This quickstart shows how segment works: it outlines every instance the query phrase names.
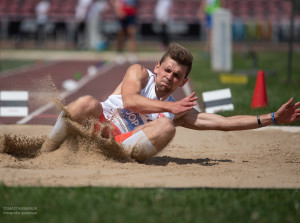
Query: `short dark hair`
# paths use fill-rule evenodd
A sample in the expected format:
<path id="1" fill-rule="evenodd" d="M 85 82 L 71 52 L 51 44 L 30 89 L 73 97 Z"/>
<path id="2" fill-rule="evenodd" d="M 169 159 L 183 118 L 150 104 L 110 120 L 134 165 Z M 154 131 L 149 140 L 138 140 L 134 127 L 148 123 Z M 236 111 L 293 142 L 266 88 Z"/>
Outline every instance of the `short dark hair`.
<path id="1" fill-rule="evenodd" d="M 193 57 L 189 50 L 177 43 L 171 43 L 168 48 L 168 49 L 164 55 L 162 57 L 160 61 L 160 64 L 162 64 L 165 60 L 168 56 L 169 57 L 174 60 L 178 63 L 182 65 L 187 67 L 187 72 L 185 78 L 187 77 L 190 72 L 192 67 Z"/>

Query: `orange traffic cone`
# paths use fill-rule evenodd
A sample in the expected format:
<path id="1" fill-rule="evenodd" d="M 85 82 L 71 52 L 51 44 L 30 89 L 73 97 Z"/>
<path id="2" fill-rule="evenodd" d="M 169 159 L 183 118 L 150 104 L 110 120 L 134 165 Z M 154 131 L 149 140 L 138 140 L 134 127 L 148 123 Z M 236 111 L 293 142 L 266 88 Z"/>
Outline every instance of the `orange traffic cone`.
<path id="1" fill-rule="evenodd" d="M 266 88 L 264 72 L 260 70 L 258 73 L 257 80 L 256 78 L 256 83 L 252 100 L 251 107 L 252 108 L 260 108 L 264 107 L 268 105 L 267 95 Z"/>

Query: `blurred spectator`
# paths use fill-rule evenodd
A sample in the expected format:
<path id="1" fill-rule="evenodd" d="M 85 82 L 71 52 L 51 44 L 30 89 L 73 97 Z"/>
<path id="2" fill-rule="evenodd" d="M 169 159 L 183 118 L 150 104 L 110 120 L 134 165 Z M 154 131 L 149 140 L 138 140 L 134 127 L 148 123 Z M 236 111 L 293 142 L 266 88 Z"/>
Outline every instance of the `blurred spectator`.
<path id="1" fill-rule="evenodd" d="M 86 25 L 87 13 L 89 9 L 92 4 L 93 0 L 78 0 L 78 1 L 75 12 L 75 34 L 74 38 L 75 44 L 77 48 L 84 48 L 86 44 L 85 42 L 86 36 Z"/>
<path id="2" fill-rule="evenodd" d="M 170 17 L 171 9 L 173 5 L 173 1 L 171 0 L 158 0 L 155 7 L 155 17 L 160 26 L 160 34 L 162 45 L 163 50 L 164 50 L 168 47 L 170 40 L 167 29 L 168 21 L 169 23 Z"/>
<path id="3" fill-rule="evenodd" d="M 37 31 L 36 36 L 37 34 L 37 42 L 38 46 L 41 46 L 43 44 L 46 39 L 46 27 L 49 21 L 48 18 L 48 13 L 50 8 L 50 4 L 49 0 L 40 0 L 36 6 L 35 9 L 36 17 Z"/>
<path id="4" fill-rule="evenodd" d="M 14 39 L 16 48 L 17 47 L 21 47 L 22 46 L 23 38 L 24 37 L 23 34 L 21 27 L 22 21 L 24 20 L 24 16 L 20 14 L 16 15 L 18 16 L 14 16 L 14 18 L 12 20 L 8 19 L 8 21 L 4 22 L 5 20 L 6 19 L 2 20 L 0 18 L 0 34 L 4 36 L 2 37 L 8 37 Z M 14 3 L 17 5 L 16 10 L 18 11 L 23 8 L 23 4 L 25 0 L 18 0 Z M 6 7 L 3 5 L 6 4 L 2 2 L 2 7 Z M 4 11 L 1 13 L 5 13 Z"/>
<path id="5" fill-rule="evenodd" d="M 206 41 L 204 47 L 204 52 L 210 55 L 211 49 L 212 29 L 213 22 L 212 15 L 214 11 L 215 11 L 224 5 L 224 0 L 201 0 L 200 6 L 197 15 L 198 13 L 198 17 L 200 20 L 204 20 L 205 18 Z"/>
<path id="6" fill-rule="evenodd" d="M 119 64 L 122 64 L 126 62 L 126 59 L 123 53 L 124 52 L 124 48 L 126 37 L 128 40 L 128 47 L 129 51 L 128 60 L 131 63 L 136 63 L 138 59 L 136 53 L 136 26 L 137 6 L 138 0 L 110 0 L 116 14 L 119 20 L 121 27 L 120 31 L 118 32 L 117 39 L 117 52 L 118 54 L 116 58 L 116 62 Z"/>
<path id="7" fill-rule="evenodd" d="M 91 6 L 88 12 L 87 19 L 87 33 L 88 47 L 91 49 L 103 50 L 106 46 L 106 42 L 101 32 L 102 22 L 102 16 L 101 18 L 102 13 L 108 10 L 109 9 L 109 5 L 106 0 L 95 0 Z"/>

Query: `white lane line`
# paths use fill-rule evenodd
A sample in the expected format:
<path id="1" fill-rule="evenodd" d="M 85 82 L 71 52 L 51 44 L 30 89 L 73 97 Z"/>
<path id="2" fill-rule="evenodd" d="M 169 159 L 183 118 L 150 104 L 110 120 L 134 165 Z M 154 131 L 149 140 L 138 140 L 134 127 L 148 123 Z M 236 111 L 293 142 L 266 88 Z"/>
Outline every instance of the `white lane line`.
<path id="1" fill-rule="evenodd" d="M 77 87 L 71 91 L 66 91 L 61 93 L 60 96 L 61 99 L 65 99 L 66 98 L 72 94 L 76 92 L 85 85 L 92 80 L 102 75 L 106 72 L 107 72 L 115 66 L 115 63 L 108 63 L 107 65 L 106 63 L 96 75 L 92 76 L 87 75 L 82 78 L 78 83 Z M 26 117 L 18 121 L 17 124 L 24 124 L 28 122 L 36 116 L 51 108 L 56 105 L 52 102 L 50 102 L 45 105 L 39 108 L 31 113 Z"/>

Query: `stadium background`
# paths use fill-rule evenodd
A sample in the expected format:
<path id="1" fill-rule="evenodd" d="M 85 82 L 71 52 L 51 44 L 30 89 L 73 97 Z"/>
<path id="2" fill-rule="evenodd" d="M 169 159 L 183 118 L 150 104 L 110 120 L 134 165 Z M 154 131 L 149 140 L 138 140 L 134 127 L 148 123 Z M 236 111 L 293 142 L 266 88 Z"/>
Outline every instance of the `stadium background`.
<path id="1" fill-rule="evenodd" d="M 234 42 L 254 41 L 257 42 L 272 43 L 274 48 L 279 43 L 287 42 L 289 39 L 290 18 L 292 13 L 292 1 L 286 0 L 225 0 L 225 7 L 231 11 L 233 19 L 232 22 L 232 36 Z M 2 47 L 29 47 L 28 41 L 34 39 L 37 28 L 35 22 L 35 6 L 39 0 L 0 0 L 0 35 L 2 42 Z M 169 31 L 173 40 L 190 40 L 197 41 L 205 39 L 204 21 L 199 21 L 196 15 L 200 4 L 200 0 L 174 0 L 174 5 L 171 13 L 172 17 L 172 21 L 169 25 Z M 61 44 L 47 44 L 52 50 L 54 46 L 62 48 L 67 47 L 72 47 L 71 41 L 74 36 L 74 29 L 72 28 L 74 23 L 74 16 L 77 0 L 51 0 L 51 4 L 49 14 L 50 19 L 46 29 L 48 43 L 59 42 Z M 137 37 L 139 41 L 152 40 L 156 40 L 157 30 L 154 24 L 154 9 L 156 0 L 140 0 L 138 14 L 138 33 Z M 100 28 L 102 32 L 108 41 L 113 39 L 118 29 L 118 24 L 115 15 L 111 10 L 109 10 L 102 15 L 103 22 Z M 296 14 L 295 23 L 294 40 L 300 42 L 300 16 Z M 24 41 L 28 43 L 24 45 L 19 44 Z"/>
<path id="2" fill-rule="evenodd" d="M 300 197 L 299 189 L 212 189 L 208 188 L 186 189 L 163 189 L 105 188 L 93 187 L 71 188 L 25 187 L 8 187 L 4 185 L 0 187 L 1 208 L 9 206 L 33 206 L 39 208 L 37 216 L 4 216 L 1 212 L 0 219 L 11 222 L 39 222 L 45 220 L 52 222 L 83 222 L 87 219 L 91 222 L 131 222 L 141 218 L 145 222 L 292 222 L 298 222 L 300 218 L 300 213 L 299 209 Z M 48 58 L 50 53 L 53 59 L 59 59 L 68 56 L 61 56 L 55 51 L 51 53 L 47 50 L 67 50 L 71 58 L 75 58 L 75 47 L 72 43 L 73 33 L 69 26 L 73 21 L 74 11 L 76 0 L 51 1 L 51 22 L 45 45 L 41 49 L 36 47 L 35 38 L 34 11 L 35 0 L 0 0 L 1 42 L 0 58 L 4 61 L 8 58 L 17 59 L 32 58 L 35 65 L 43 65 L 43 60 Z M 233 37 L 235 50 L 240 50 L 251 43 L 257 50 L 273 52 L 280 51 L 285 58 L 288 47 L 290 18 L 292 10 L 290 1 L 270 0 L 227 0 L 226 7 L 232 10 L 233 18 Z M 171 29 L 173 39 L 186 45 L 195 52 L 200 51 L 205 35 L 202 21 L 198 21 L 195 15 L 200 1 L 194 0 L 174 0 L 175 4 L 173 14 L 175 19 Z M 141 0 L 138 39 L 142 51 L 151 54 L 158 41 L 152 25 L 154 0 Z M 115 17 L 111 12 L 104 16 L 105 25 L 101 29 L 109 41 L 107 50 L 90 52 L 91 58 L 101 58 L 101 60 L 113 60 L 114 39 L 117 28 Z M 299 93 L 299 87 L 298 82 L 288 85 L 281 83 L 277 84 L 273 95 L 279 96 L 278 89 L 285 88 L 287 92 Z M 294 38 L 296 42 L 295 51 L 299 54 L 298 44 L 300 40 L 299 16 L 296 16 Z M 260 112 L 268 111 L 275 108 L 281 102 L 271 103 L 269 108 Z M 199 88 L 197 80 L 195 88 L 205 89 L 205 85 Z M 211 80 L 207 77 L 206 86 Z M 295 75 L 294 79 L 299 80 L 299 76 Z M 18 32 L 22 26 L 22 35 Z M 78 58 L 87 54 L 78 54 Z M 252 93 L 253 87 L 246 94 Z M 37 53 L 34 57 L 29 53 Z M 270 63 L 265 68 L 270 69 Z"/>

